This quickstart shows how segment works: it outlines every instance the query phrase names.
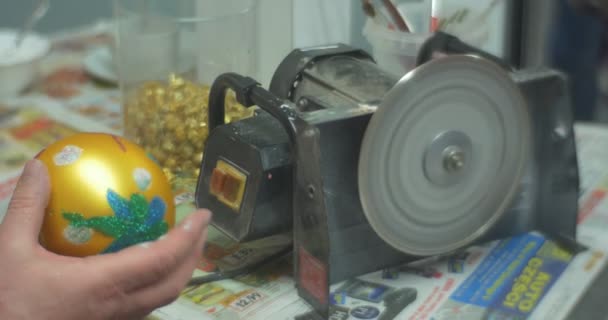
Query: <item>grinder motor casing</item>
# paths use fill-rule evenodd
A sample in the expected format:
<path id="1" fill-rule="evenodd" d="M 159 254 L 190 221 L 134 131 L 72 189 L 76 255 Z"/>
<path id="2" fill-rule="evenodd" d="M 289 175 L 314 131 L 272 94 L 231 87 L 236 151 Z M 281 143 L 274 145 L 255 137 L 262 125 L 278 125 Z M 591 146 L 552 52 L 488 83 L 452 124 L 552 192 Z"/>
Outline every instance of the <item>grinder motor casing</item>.
<path id="1" fill-rule="evenodd" d="M 296 118 L 306 124 L 291 135 L 280 128 L 286 126 L 262 108 L 257 116 L 211 129 L 206 147 L 196 194 L 197 206 L 210 208 L 214 213 L 214 225 L 237 241 L 253 240 L 279 233 L 294 231 L 295 275 L 299 292 L 320 314 L 327 314 L 330 285 L 346 279 L 383 268 L 421 259 L 429 255 L 406 252 L 387 242 L 370 223 L 361 198 L 361 153 L 370 122 L 383 101 L 402 81 L 380 70 L 366 53 L 343 45 L 295 50 L 281 63 L 272 80 L 270 91 L 279 98 L 273 101 L 288 110 L 285 121 L 293 123 Z M 496 220 L 474 238 L 442 253 L 448 254 L 465 246 L 536 230 L 557 238 L 571 241 L 575 239 L 576 216 L 578 209 L 578 171 L 569 98 L 565 78 L 553 70 L 508 70 L 500 66 L 518 89 L 525 102 L 529 118 L 529 140 L 526 145 L 528 156 L 508 205 L 500 215 L 493 216 Z M 211 194 L 212 175 L 219 161 L 228 162 L 246 175 L 242 201 L 237 211 L 228 207 Z M 488 59 L 461 55 L 475 54 L 475 48 L 469 48 L 468 52 L 459 52 L 459 56 L 468 60 L 478 59 L 480 63 L 490 63 Z"/>

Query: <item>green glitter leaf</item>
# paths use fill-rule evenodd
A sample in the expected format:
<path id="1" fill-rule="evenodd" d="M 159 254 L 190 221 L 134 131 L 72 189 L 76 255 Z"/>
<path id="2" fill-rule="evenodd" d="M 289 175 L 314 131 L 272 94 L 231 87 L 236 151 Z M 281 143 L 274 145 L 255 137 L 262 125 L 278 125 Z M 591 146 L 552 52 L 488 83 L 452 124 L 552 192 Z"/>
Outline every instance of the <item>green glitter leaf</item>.
<path id="1" fill-rule="evenodd" d="M 116 238 L 124 234 L 126 230 L 130 229 L 129 223 L 121 219 L 114 216 L 103 216 L 99 217 L 93 217 L 88 220 L 87 223 L 89 227 L 107 236 L 111 237 Z"/>
<path id="2" fill-rule="evenodd" d="M 112 190 L 108 189 L 107 198 L 114 215 L 110 216 L 98 216 L 86 219 L 81 213 L 64 212 L 63 217 L 70 222 L 70 225 L 77 228 L 89 228 L 115 239 L 102 253 L 116 252 L 126 247 L 147 241 L 152 241 L 167 233 L 169 229 L 168 224 L 163 219 L 166 208 L 162 199 L 156 197 L 149 203 L 143 194 L 132 194 L 129 201 L 122 197 Z"/>
<path id="3" fill-rule="evenodd" d="M 64 218 L 69 221 L 71 225 L 78 228 L 83 227 L 88 227 L 87 222 L 83 215 L 79 213 L 64 212 L 63 215 Z"/>
<path id="4" fill-rule="evenodd" d="M 149 227 L 142 225 L 136 225 L 131 229 L 127 229 L 124 234 L 119 237 L 104 250 L 103 253 L 109 253 L 116 252 L 124 248 L 140 243 L 144 242 L 157 240 L 159 237 L 168 232 L 168 225 L 165 221 L 152 225 L 154 226 Z"/>
<path id="5" fill-rule="evenodd" d="M 129 204 L 129 210 L 131 214 L 135 219 L 138 223 L 143 223 L 148 215 L 148 203 L 146 199 L 143 195 L 139 194 L 132 194 Z"/>
<path id="6" fill-rule="evenodd" d="M 159 237 L 163 235 L 163 233 L 160 233 L 156 231 L 150 230 L 149 232 L 140 236 L 141 241 L 139 242 L 144 242 L 153 241 L 157 240 Z"/>
<path id="7" fill-rule="evenodd" d="M 131 246 L 137 243 L 137 239 L 128 236 L 124 236 L 119 238 L 118 238 L 107 247 L 102 253 L 112 253 L 117 252 L 124 248 Z"/>
<path id="8" fill-rule="evenodd" d="M 154 238 L 152 239 L 156 239 L 163 235 L 167 233 L 169 228 L 168 224 L 166 222 L 162 221 L 162 222 L 152 225 L 149 230 L 149 234 Z"/>

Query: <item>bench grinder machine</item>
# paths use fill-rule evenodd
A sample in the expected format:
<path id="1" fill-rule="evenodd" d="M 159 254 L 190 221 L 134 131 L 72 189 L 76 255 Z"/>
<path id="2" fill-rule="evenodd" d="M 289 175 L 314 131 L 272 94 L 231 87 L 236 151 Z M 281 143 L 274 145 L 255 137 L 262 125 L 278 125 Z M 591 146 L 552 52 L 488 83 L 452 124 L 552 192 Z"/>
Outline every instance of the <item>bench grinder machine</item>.
<path id="1" fill-rule="evenodd" d="M 437 32 L 421 49 L 417 67 L 400 79 L 382 71 L 365 52 L 342 45 L 293 50 L 279 66 L 267 92 L 253 79 L 229 72 L 219 76 L 211 88 L 209 104 L 209 133 L 196 192 L 197 205 L 214 211 L 213 225 L 237 241 L 248 241 L 293 231 L 294 274 L 299 294 L 325 319 L 329 313 L 329 286 L 348 278 L 432 256 L 447 255 L 474 244 L 536 230 L 556 239 L 574 242 L 578 202 L 578 169 L 567 83 L 562 75 L 552 70 L 515 70 L 495 57 L 466 45 L 450 35 Z M 255 117 L 224 125 L 224 97 L 228 89 L 233 90 L 241 104 L 260 108 Z"/>

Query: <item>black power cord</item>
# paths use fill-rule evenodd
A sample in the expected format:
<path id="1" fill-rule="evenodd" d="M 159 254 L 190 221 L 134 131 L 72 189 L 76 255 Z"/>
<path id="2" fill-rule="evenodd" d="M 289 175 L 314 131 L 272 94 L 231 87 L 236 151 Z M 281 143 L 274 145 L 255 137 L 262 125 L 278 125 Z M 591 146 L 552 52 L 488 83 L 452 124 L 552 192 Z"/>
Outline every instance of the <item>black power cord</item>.
<path id="1" fill-rule="evenodd" d="M 293 247 L 289 246 L 277 252 L 264 259 L 261 260 L 243 267 L 223 272 L 221 271 L 211 274 L 203 276 L 193 278 L 188 282 L 187 287 L 197 286 L 213 282 L 229 279 L 231 279 L 251 273 L 273 262 L 280 260 L 285 257 L 286 257 L 292 253 L 292 248 Z"/>

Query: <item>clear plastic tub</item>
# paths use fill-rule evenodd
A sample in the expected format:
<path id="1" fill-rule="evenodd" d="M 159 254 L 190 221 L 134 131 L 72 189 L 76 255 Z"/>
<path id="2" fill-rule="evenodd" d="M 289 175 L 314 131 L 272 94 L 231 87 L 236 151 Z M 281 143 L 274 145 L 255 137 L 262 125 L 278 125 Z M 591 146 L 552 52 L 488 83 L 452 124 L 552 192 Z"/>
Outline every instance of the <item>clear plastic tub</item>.
<path id="1" fill-rule="evenodd" d="M 144 147 L 161 165 L 171 180 L 175 177 L 196 178 L 208 134 L 207 115 L 209 88 L 217 76 L 226 72 L 234 72 L 255 77 L 257 56 L 256 0 L 114 0 L 117 46 L 116 50 L 125 121 L 125 136 Z M 226 122 L 252 115 L 253 108 L 244 109 L 231 94 L 226 101 Z"/>
<path id="2" fill-rule="evenodd" d="M 386 71 L 400 77 L 404 75 L 416 66 L 416 58 L 419 50 L 422 45 L 429 37 L 431 33 L 408 33 L 381 27 L 373 22 L 372 20 L 368 19 L 363 30 L 363 34 L 372 47 L 372 54 L 379 66 Z"/>

